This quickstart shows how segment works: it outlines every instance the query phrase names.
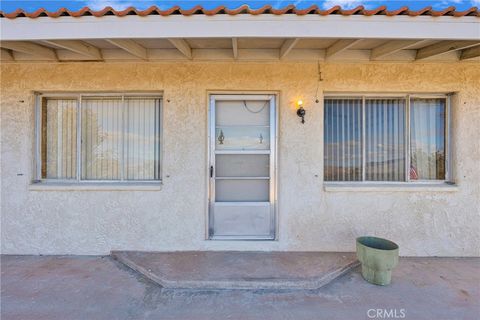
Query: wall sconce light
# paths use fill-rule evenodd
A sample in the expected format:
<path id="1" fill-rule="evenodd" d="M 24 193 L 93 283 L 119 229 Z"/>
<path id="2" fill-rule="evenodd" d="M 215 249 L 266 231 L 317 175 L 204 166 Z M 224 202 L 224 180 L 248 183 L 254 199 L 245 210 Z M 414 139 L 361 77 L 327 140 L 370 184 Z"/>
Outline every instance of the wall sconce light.
<path id="1" fill-rule="evenodd" d="M 304 124 L 305 122 L 304 118 L 306 113 L 306 111 L 303 107 L 303 102 L 302 100 L 298 100 L 297 103 L 298 108 L 297 111 L 297 117 L 298 115 L 301 119 L 301 123 Z"/>

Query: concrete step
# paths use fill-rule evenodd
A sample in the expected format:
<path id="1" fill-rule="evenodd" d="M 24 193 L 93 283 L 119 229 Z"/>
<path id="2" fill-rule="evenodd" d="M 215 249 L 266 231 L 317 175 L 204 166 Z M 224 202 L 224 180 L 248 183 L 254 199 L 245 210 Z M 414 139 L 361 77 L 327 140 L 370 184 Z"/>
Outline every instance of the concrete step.
<path id="1" fill-rule="evenodd" d="M 117 251 L 111 251 L 112 257 L 148 278 L 166 288 L 191 289 L 317 289 L 329 283 L 359 265 L 355 253 L 335 252 L 249 252 L 227 251 L 195 251 L 161 252 Z"/>

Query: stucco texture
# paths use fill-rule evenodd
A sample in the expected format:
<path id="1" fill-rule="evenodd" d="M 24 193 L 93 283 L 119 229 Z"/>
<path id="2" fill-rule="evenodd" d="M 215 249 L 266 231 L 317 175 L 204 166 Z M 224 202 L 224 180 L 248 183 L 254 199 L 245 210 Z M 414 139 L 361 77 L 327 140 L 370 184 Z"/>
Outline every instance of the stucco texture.
<path id="1" fill-rule="evenodd" d="M 328 192 L 323 189 L 323 102 L 316 104 L 317 68 L 316 63 L 238 63 L 208 62 L 166 63 L 42 63 L 2 64 L 1 70 L 1 249 L 3 254 L 104 254 L 112 250 L 282 250 L 305 251 L 354 251 L 356 237 L 367 234 L 390 238 L 399 244 L 401 256 L 480 256 L 480 65 L 476 63 L 414 63 L 322 64 L 323 80 L 320 85 L 320 92 L 455 92 L 452 109 L 453 170 L 458 190 L 451 192 L 424 191 Z M 162 188 L 156 191 L 37 191 L 30 188 L 33 173 L 34 91 L 136 91 L 162 91 L 164 96 Z M 241 91 L 279 91 L 278 200 L 278 241 L 205 241 L 207 212 L 207 98 L 209 90 Z M 302 125 L 296 115 L 294 101 L 302 98 L 307 111 L 306 123 Z"/>

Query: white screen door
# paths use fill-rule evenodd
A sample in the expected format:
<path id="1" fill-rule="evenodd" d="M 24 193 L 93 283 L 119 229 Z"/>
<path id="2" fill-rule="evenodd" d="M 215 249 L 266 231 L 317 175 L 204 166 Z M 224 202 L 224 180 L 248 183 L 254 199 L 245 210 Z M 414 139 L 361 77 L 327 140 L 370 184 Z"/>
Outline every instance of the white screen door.
<path id="1" fill-rule="evenodd" d="M 275 212 L 275 158 L 276 136 L 276 110 L 275 95 L 211 95 L 210 100 L 210 125 L 209 210 L 209 239 L 231 239 L 270 240 L 275 238 L 276 221 Z"/>

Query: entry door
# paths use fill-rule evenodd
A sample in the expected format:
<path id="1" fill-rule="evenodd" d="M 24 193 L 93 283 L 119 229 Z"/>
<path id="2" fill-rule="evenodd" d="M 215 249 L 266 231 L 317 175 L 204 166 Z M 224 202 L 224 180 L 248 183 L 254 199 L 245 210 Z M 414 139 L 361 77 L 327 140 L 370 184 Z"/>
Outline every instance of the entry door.
<path id="1" fill-rule="evenodd" d="M 209 201 L 209 239 L 265 240 L 274 239 L 276 226 L 275 207 L 275 160 L 276 138 L 276 110 L 275 95 L 211 95 L 210 100 L 210 134 Z"/>

